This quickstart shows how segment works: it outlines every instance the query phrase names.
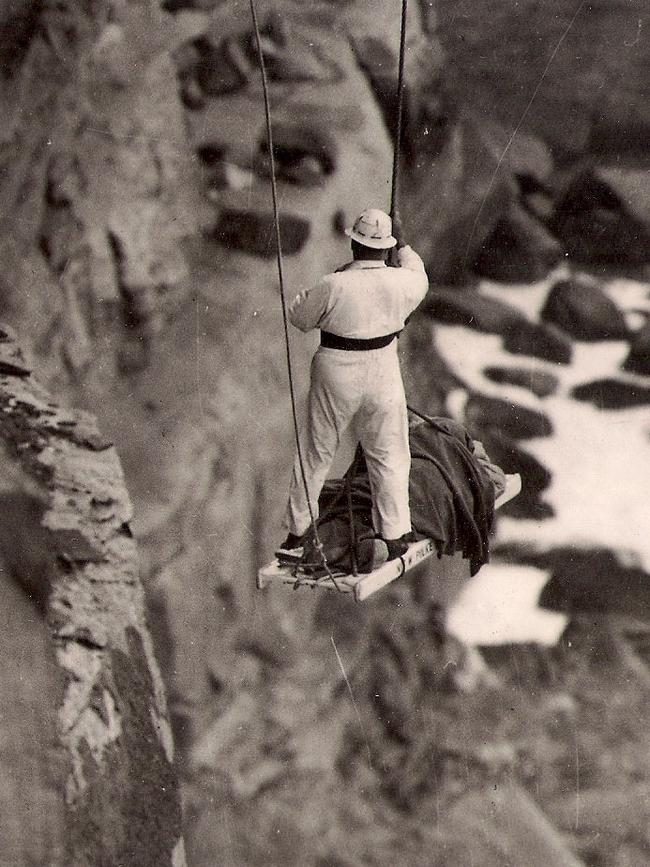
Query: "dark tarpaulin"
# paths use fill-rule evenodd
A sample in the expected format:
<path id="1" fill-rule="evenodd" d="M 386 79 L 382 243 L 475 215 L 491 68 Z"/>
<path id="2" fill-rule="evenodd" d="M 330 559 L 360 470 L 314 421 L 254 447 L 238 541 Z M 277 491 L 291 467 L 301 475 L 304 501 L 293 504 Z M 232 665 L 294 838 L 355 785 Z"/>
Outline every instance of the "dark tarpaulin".
<path id="1" fill-rule="evenodd" d="M 474 443 L 463 426 L 449 419 L 436 417 L 427 419 L 417 418 L 412 421 L 409 432 L 411 455 L 410 486 L 410 505 L 413 530 L 418 538 L 430 538 L 435 542 L 439 555 L 461 552 L 469 561 L 471 574 L 475 574 L 489 559 L 489 537 L 494 515 L 495 486 L 500 470 L 489 463 L 478 443 Z M 359 449 L 344 479 L 329 480 L 324 487 L 320 499 L 319 533 L 328 561 L 339 568 L 351 569 L 350 548 L 352 531 L 350 527 L 346 478 L 350 480 L 351 503 L 354 520 L 354 537 L 356 542 L 373 537 L 370 486 L 363 452 Z"/>

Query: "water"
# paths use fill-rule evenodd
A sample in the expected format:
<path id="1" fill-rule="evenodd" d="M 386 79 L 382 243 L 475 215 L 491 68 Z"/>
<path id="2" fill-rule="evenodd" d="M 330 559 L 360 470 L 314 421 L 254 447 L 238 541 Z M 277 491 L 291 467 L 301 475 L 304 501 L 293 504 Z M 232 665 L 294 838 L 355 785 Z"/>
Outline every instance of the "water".
<path id="1" fill-rule="evenodd" d="M 574 357 L 570 366 L 504 353 L 499 336 L 481 334 L 464 328 L 440 325 L 437 329 L 437 344 L 442 356 L 469 388 L 543 411 L 553 421 L 553 436 L 525 441 L 524 446 L 552 472 L 552 483 L 542 496 L 554 509 L 555 517 L 541 521 L 500 518 L 497 542 L 516 543 L 543 552 L 562 545 L 585 549 L 606 547 L 617 553 L 621 562 L 640 566 L 650 573 L 650 538 L 647 503 L 650 486 L 650 406 L 621 410 L 607 410 L 571 399 L 571 388 L 598 378 L 611 377 L 648 386 L 648 378 L 624 373 L 619 369 L 629 350 L 627 342 L 574 343 Z M 528 567 L 489 564 L 467 586 L 449 613 L 449 628 L 469 643 L 490 644 L 517 641 L 555 642 L 565 623 L 563 616 L 542 611 L 536 604 L 549 573 Z M 561 381 L 556 395 L 540 399 L 524 388 L 493 383 L 482 375 L 483 367 L 498 364 L 550 371 Z M 541 282 L 530 286 L 504 286 L 486 282 L 480 287 L 483 292 L 522 309 L 531 319 L 535 319 L 551 285 L 568 274 L 561 268 Z M 625 313 L 630 327 L 639 327 L 646 313 L 650 315 L 650 285 L 637 281 L 616 278 L 602 287 Z M 453 395 L 450 411 L 462 410 L 462 399 Z"/>

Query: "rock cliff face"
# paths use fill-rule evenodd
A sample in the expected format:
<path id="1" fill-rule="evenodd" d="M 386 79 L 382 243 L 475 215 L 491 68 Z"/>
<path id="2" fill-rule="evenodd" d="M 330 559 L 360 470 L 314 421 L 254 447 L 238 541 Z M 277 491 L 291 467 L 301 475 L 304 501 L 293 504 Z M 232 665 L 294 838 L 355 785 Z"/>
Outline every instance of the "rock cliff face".
<path id="1" fill-rule="evenodd" d="M 324 820 L 318 810 L 341 782 L 332 776 L 351 713 L 341 703 L 337 654 L 313 634 L 315 597 L 260 597 L 253 591 L 255 569 L 277 543 L 293 445 L 274 252 L 262 98 L 247 4 L 195 0 L 14 3 L 0 18 L 2 137 L 0 141 L 1 254 L 0 315 L 16 328 L 40 377 L 60 402 L 92 411 L 119 452 L 134 509 L 133 528 L 178 738 L 186 764 L 187 815 L 194 863 L 209 864 L 230 847 L 242 863 L 297 863 Z M 410 4 L 407 107 L 401 206 L 407 233 L 426 258 L 433 281 L 465 285 L 479 275 L 524 282 L 539 278 L 566 252 L 597 267 L 642 268 L 647 259 L 648 214 L 639 190 L 645 181 L 648 59 L 640 0 L 571 6 L 558 0 L 548 13 L 532 0 L 521 4 L 423 2 Z M 389 207 L 398 5 L 355 0 L 259 2 L 271 85 L 288 293 L 294 293 L 347 256 L 343 227 L 367 203 Z M 552 322 L 531 322 L 468 296 L 461 314 L 450 289 L 443 315 L 481 318 L 484 330 L 505 335 L 509 350 L 568 364 L 573 344 Z M 420 409 L 437 413 L 460 380 L 439 357 L 428 315 L 414 318 L 401 346 L 409 397 Z M 138 662 L 151 651 L 123 635 L 111 671 L 126 691 L 132 690 Z M 291 335 L 298 394 L 304 395 L 314 337 Z M 527 514 L 537 519 L 545 511 L 537 496 L 549 482 L 544 467 L 523 452 L 532 491 Z M 344 863 L 340 835 L 309 850 L 313 863 Z M 490 430 L 494 448 L 511 457 L 517 447 L 502 431 Z M 630 366 L 647 369 L 642 336 L 631 342 Z M 246 816 L 261 823 L 255 850 L 246 850 Z M 361 814 L 355 818 L 360 852 L 374 820 Z M 316 719 L 300 718 L 301 699 L 320 690 L 313 702 Z M 294 798 L 317 779 L 320 785 L 303 809 Z M 321 672 L 300 666 L 316 649 L 323 655 Z M 326 739 L 327 769 L 312 758 Z M 283 842 L 271 851 L 275 822 L 281 822 Z M 330 734 L 318 725 L 336 707 Z M 431 652 L 442 666 L 446 651 L 433 644 Z M 256 813 L 250 799 L 271 792 Z M 296 814 L 282 823 L 278 803 Z M 334 809 L 326 818 L 342 829 Z M 396 821 L 389 844 L 400 837 Z"/>
<path id="2" fill-rule="evenodd" d="M 29 369 L 10 332 L 0 328 L 0 444 L 3 470 L 1 491 L 0 560 L 3 588 L 3 700 L 1 764 L 6 782 L 2 795 L 3 834 L 2 863 L 8 865 L 47 864 L 87 867 L 101 863 L 182 866 L 185 862 L 182 837 L 179 789 L 174 767 L 174 748 L 162 682 L 146 620 L 144 593 L 139 580 L 135 543 L 130 528 L 131 508 L 116 452 L 88 414 L 59 408 L 31 379 Z"/>

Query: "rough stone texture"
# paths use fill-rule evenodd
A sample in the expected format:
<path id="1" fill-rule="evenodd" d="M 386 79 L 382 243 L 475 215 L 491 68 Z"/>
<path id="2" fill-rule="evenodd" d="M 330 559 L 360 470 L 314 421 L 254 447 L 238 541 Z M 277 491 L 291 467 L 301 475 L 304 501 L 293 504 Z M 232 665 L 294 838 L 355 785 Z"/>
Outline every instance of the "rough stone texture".
<path id="1" fill-rule="evenodd" d="M 4 718 L 0 764 L 17 796 L 2 809 L 12 832 L 3 846 L 2 863 L 17 866 L 38 863 L 91 867 L 101 863 L 179 867 L 183 862 L 180 799 L 173 763 L 173 745 L 162 682 L 146 621 L 144 593 L 138 577 L 136 548 L 130 528 L 131 508 L 116 451 L 100 438 L 88 415 L 58 408 L 30 377 L 0 375 L 0 443 L 3 465 L 0 559 L 7 592 L 3 611 L 14 598 L 10 630 L 25 630 L 16 642 L 27 642 L 35 667 L 23 671 L 16 694 L 4 678 L 4 703 L 19 711 Z M 38 824 L 24 822 L 29 806 L 41 810 Z"/>
<path id="2" fill-rule="evenodd" d="M 623 314 L 616 305 L 598 286 L 577 280 L 559 281 L 553 285 L 541 310 L 540 315 L 543 320 L 552 323 L 560 328 L 575 339 L 592 342 L 602 340 L 621 340 L 627 337 L 628 331 Z"/>
<path id="3" fill-rule="evenodd" d="M 223 40 L 219 45 L 215 45 L 205 37 L 199 37 L 192 45 L 196 54 L 196 62 L 193 72 L 199 87 L 204 94 L 209 97 L 216 97 L 241 90 L 246 85 L 248 76 L 246 71 L 241 70 L 241 64 L 237 62 L 237 45 L 231 40 Z"/>
<path id="4" fill-rule="evenodd" d="M 516 182 L 512 177 L 498 172 L 498 157 L 484 141 L 476 125 L 464 120 L 451 125 L 440 148 L 432 154 L 425 151 L 414 156 L 410 170 L 403 184 L 403 196 L 410 204 L 404 215 L 404 224 L 409 237 L 413 238 L 422 254 L 431 279 L 436 282 L 453 284 L 465 282 L 484 243 L 501 219 L 509 210 L 518 193 Z"/>

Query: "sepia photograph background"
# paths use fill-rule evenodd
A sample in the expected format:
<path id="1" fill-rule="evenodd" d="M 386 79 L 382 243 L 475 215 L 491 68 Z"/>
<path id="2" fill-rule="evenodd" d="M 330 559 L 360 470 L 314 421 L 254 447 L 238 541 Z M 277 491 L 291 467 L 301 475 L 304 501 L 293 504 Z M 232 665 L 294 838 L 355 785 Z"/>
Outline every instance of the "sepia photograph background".
<path id="1" fill-rule="evenodd" d="M 2 586 L 0 692 L 0 867 L 642 867 L 650 862 L 650 525 L 650 21 L 645 0 L 409 0 L 406 19 L 402 116 L 398 124 L 401 0 L 5 0 L 0 9 L 0 579 Z M 351 258 L 345 230 L 366 206 L 398 211 L 405 239 L 424 259 L 431 289 L 400 336 L 399 354 L 408 403 L 420 413 L 459 420 L 506 472 L 522 475 L 522 492 L 496 514 L 489 562 L 472 579 L 463 564 L 432 559 L 361 604 L 334 590 L 256 586 L 256 574 L 279 546 L 295 446 L 261 74 L 251 10 L 256 9 L 270 96 L 284 286 L 287 301 Z M 316 334 L 288 331 L 298 418 L 302 422 Z M 353 442 L 338 455 L 333 473 L 345 472 Z"/>

